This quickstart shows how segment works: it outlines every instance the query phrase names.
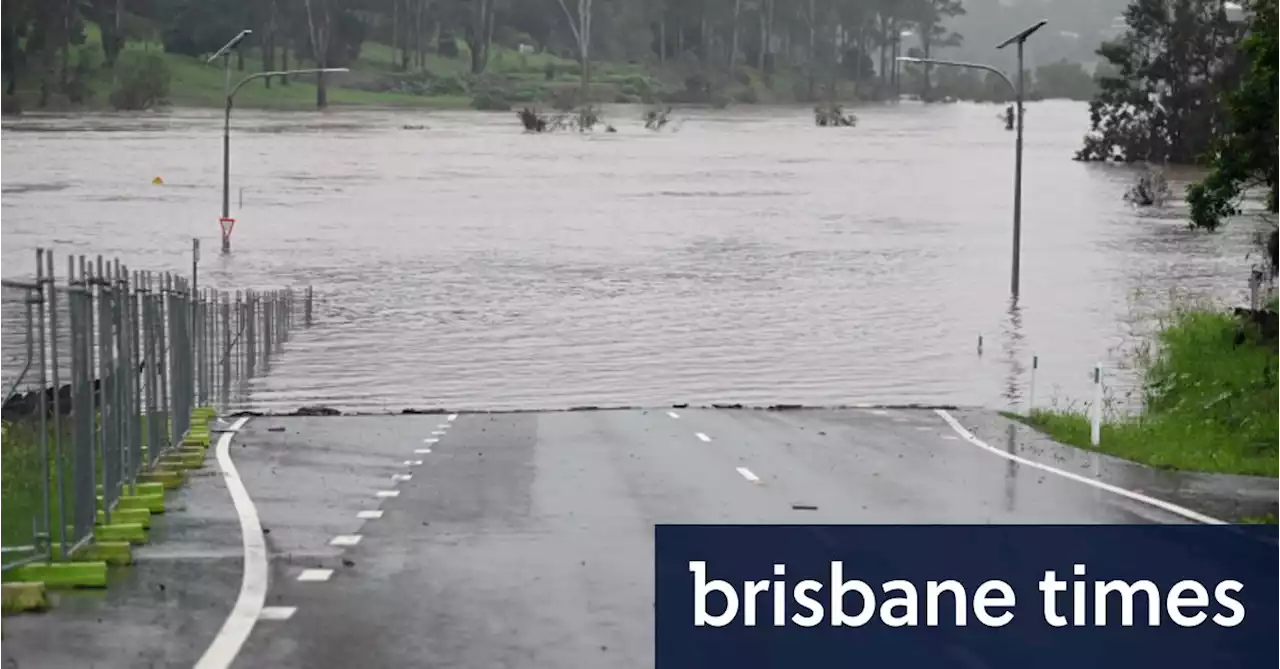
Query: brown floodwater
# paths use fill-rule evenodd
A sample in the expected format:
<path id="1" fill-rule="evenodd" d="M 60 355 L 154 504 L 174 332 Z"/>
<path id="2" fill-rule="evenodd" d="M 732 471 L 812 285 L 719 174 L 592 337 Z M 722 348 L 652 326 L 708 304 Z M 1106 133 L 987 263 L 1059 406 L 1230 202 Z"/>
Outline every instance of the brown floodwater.
<path id="1" fill-rule="evenodd" d="M 156 114 L 24 118 L 3 123 L 3 276 L 29 277 L 36 247 L 119 258 L 135 269 L 189 271 L 191 237 L 202 239 L 201 283 L 228 289 L 312 285 L 323 299 L 314 328 L 297 334 L 266 375 L 254 380 L 247 405 L 274 410 L 321 403 L 353 411 L 435 406 L 496 409 L 718 402 L 754 404 L 939 403 L 1004 407 L 1029 399 L 1032 357 L 1036 355 L 1035 404 L 1089 400 L 1091 365 L 1104 361 L 1113 391 L 1121 395 L 1132 380 L 1121 368 L 1172 294 L 1232 303 L 1245 300 L 1253 225 L 1241 224 L 1212 235 L 1187 231 L 1179 200 L 1160 210 L 1136 210 L 1121 200 L 1135 173 L 1128 168 L 1071 161 L 1089 120 L 1084 104 L 1045 101 L 1028 107 L 1025 151 L 1022 296 L 1015 310 L 1009 302 L 1014 135 L 1004 130 L 997 106 L 903 104 L 859 108 L 857 128 L 816 128 L 807 107 L 746 107 L 723 111 L 677 110 L 677 131 L 646 132 L 637 107 L 606 110 L 618 133 L 525 135 L 513 114 L 335 109 L 325 114 L 236 111 L 232 149 L 233 254 L 218 255 L 221 112 L 184 110 Z M 12 322 L 6 317 L 6 371 L 13 356 Z M 1174 172 L 1174 194 L 1196 175 Z"/>

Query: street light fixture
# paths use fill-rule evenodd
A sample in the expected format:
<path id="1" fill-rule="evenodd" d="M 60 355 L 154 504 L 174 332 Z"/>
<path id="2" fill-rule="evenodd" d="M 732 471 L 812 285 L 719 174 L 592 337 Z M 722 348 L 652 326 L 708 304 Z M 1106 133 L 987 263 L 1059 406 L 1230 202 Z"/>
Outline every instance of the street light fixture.
<path id="1" fill-rule="evenodd" d="M 220 221 L 222 229 L 222 250 L 224 254 L 230 252 L 230 235 L 234 225 L 234 220 L 229 217 L 229 166 L 230 120 L 234 96 L 245 84 L 253 80 L 262 78 L 313 73 L 334 73 L 349 72 L 348 68 L 310 68 L 276 71 L 259 72 L 248 75 L 233 87 L 229 87 L 226 93 L 225 103 L 223 149 L 223 176 L 222 217 Z"/>
<path id="2" fill-rule="evenodd" d="M 996 49 L 1002 49 L 1011 44 L 1017 44 L 1017 80 L 1016 84 L 1002 71 L 994 67 L 982 64 L 928 58 L 900 57 L 896 60 L 904 62 L 932 64 L 982 70 L 997 74 L 1014 91 L 1016 103 L 1016 130 L 1013 241 L 1011 284 L 1011 295 L 1016 302 L 1019 295 L 1020 283 L 1021 204 L 1021 187 L 1022 179 L 1024 75 L 1023 70 L 1024 44 L 1027 38 L 1046 24 L 1046 20 L 1041 20 L 997 45 Z"/>

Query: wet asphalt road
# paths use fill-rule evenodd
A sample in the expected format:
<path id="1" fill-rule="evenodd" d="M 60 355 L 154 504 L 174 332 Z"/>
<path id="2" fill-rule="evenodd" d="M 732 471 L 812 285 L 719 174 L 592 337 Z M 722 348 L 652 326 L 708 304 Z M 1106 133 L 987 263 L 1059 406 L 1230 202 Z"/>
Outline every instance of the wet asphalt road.
<path id="1" fill-rule="evenodd" d="M 779 412 L 675 409 L 489 414 L 308 418 L 255 417 L 235 436 L 230 452 L 262 520 L 270 555 L 268 606 L 297 607 L 289 620 L 260 620 L 233 666 L 309 669 L 435 667 L 542 667 L 555 668 L 652 667 L 652 526 L 659 523 L 1098 523 L 1186 522 L 1166 512 L 998 457 L 965 441 L 932 410 L 812 410 Z M 48 616 L 22 616 L 5 620 L 5 667 L 191 667 L 211 641 L 238 593 L 241 552 L 236 516 L 220 477 L 205 475 L 178 494 L 182 503 L 162 520 L 125 580 L 103 599 L 67 598 Z M 303 569 L 333 569 L 328 581 L 299 582 Z M 360 534 L 353 547 L 330 546 L 334 536 Z M 359 519 L 360 511 L 383 511 L 379 519 Z M 155 586 L 159 573 L 171 579 L 162 591 Z"/>

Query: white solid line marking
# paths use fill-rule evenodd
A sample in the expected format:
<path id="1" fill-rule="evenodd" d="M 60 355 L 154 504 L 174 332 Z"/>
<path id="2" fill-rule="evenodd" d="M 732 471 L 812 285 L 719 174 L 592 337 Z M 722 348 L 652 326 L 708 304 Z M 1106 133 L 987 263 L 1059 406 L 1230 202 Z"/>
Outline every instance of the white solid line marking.
<path id="1" fill-rule="evenodd" d="M 393 481 L 409 481 L 412 479 L 412 475 L 408 474 L 393 474 L 391 477 Z"/>
<path id="2" fill-rule="evenodd" d="M 381 490 L 376 492 L 376 496 L 382 498 L 390 498 L 399 496 L 400 492 L 399 490 Z"/>
<path id="3" fill-rule="evenodd" d="M 423 441 L 425 443 L 436 443 L 440 440 L 437 438 L 424 438 Z"/>
<path id="4" fill-rule="evenodd" d="M 362 519 L 378 519 L 382 518 L 384 512 L 381 510 L 365 510 L 357 513 L 357 518 Z"/>
<path id="5" fill-rule="evenodd" d="M 296 611 L 298 607 L 288 606 L 268 606 L 263 608 L 259 615 L 259 620 L 274 620 L 281 621 L 290 619 Z"/>
<path id="6" fill-rule="evenodd" d="M 333 573 L 333 569 L 304 569 L 296 579 L 301 582 L 319 582 L 328 581 Z"/>
<path id="7" fill-rule="evenodd" d="M 423 448 L 421 449 L 415 449 L 414 454 L 430 454 L 433 450 L 429 448 Z M 422 461 L 415 461 L 420 463 Z"/>
<path id="8" fill-rule="evenodd" d="M 737 472 L 747 480 L 753 483 L 757 483 L 760 481 L 759 477 L 752 472 L 746 467 L 736 467 Z"/>
<path id="9" fill-rule="evenodd" d="M 996 455 L 1030 467 L 1044 471 L 1152 506 L 1203 524 L 1226 525 L 1224 521 L 1157 499 L 1094 479 L 1088 478 L 1006 452 L 990 446 L 972 434 L 945 410 L 936 408 L 935 413 L 945 421 L 965 440 Z"/>
<path id="10" fill-rule="evenodd" d="M 694 434 L 701 440 L 705 442 L 710 442 L 711 438 L 707 435 L 703 433 L 699 432 Z"/>
<path id="11" fill-rule="evenodd" d="M 458 418 L 458 414 L 450 414 L 447 419 L 450 423 L 454 421 Z"/>
<path id="12" fill-rule="evenodd" d="M 229 446 L 235 432 L 221 434 L 216 447 L 216 459 L 239 519 L 243 546 L 243 570 L 241 587 L 233 608 L 215 637 L 197 663 L 194 669 L 224 669 L 230 667 L 252 630 L 263 610 L 268 588 L 269 572 L 265 540 L 257 510 L 245 487 L 229 454 Z M 232 425 L 232 430 L 239 430 L 250 418 L 242 417 Z"/>
<path id="13" fill-rule="evenodd" d="M 674 419 L 678 419 L 681 417 L 676 412 L 672 411 L 668 411 L 667 414 L 670 417 Z"/>
<path id="14" fill-rule="evenodd" d="M 333 546 L 354 546 L 360 543 L 362 536 L 358 534 L 354 534 L 350 535 L 337 535 L 328 543 Z"/>

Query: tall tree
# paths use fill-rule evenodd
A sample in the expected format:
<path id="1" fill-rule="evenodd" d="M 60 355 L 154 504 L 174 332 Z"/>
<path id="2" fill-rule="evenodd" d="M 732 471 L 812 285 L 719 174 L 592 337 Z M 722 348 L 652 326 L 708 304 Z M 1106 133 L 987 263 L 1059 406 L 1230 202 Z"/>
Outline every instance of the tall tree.
<path id="1" fill-rule="evenodd" d="M 1193 164 L 1202 159 L 1223 122 L 1222 95 L 1233 87 L 1240 70 L 1233 52 L 1242 30 L 1228 19 L 1224 0 L 1136 0 L 1124 11 L 1128 30 L 1117 40 L 1103 45 L 1098 52 L 1114 69 L 1114 73 L 1100 78 L 1098 93 L 1090 104 L 1091 130 L 1076 158 L 1082 160 L 1150 161 L 1158 163 Z"/>
<path id="2" fill-rule="evenodd" d="M 952 47 L 961 45 L 962 37 L 959 33 L 949 30 L 946 25 L 948 20 L 966 13 L 961 0 L 916 0 L 913 23 L 919 38 L 922 54 L 926 59 L 930 58 L 934 47 Z M 921 99 L 927 101 L 932 100 L 931 87 L 931 64 L 925 63 Z"/>
<path id="3" fill-rule="evenodd" d="M 496 18 L 495 0 L 468 0 L 468 14 L 464 32 L 465 38 L 469 48 L 471 57 L 471 73 L 476 74 L 482 73 L 486 68 L 489 58 Z"/>
<path id="4" fill-rule="evenodd" d="M 590 52 L 592 32 L 593 6 L 593 0 L 576 0 L 576 12 L 571 12 L 566 0 L 557 0 L 565 15 L 568 20 L 570 28 L 577 44 L 581 63 L 581 85 L 584 98 L 589 94 L 590 74 Z"/>
<path id="5" fill-rule="evenodd" d="M 304 0 L 308 25 L 308 31 L 313 57 L 317 68 L 323 68 L 327 67 L 329 48 L 332 35 L 331 28 L 332 19 L 328 0 Z M 317 108 L 324 110 L 327 106 L 327 96 L 325 72 L 316 72 L 316 100 Z"/>
<path id="6" fill-rule="evenodd" d="M 1247 189 L 1259 187 L 1267 188 L 1267 209 L 1276 214 L 1278 201 L 1277 190 L 1277 124 L 1278 110 L 1277 63 L 1280 57 L 1277 47 L 1277 0 L 1252 0 L 1247 7 L 1252 11 L 1248 37 L 1241 43 L 1240 54 L 1248 68 L 1239 85 L 1227 95 L 1225 131 L 1215 141 L 1209 155 L 1210 172 L 1202 181 L 1191 186 L 1187 196 L 1193 226 L 1215 230 L 1227 217 L 1240 214 L 1239 199 Z"/>

